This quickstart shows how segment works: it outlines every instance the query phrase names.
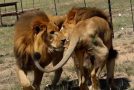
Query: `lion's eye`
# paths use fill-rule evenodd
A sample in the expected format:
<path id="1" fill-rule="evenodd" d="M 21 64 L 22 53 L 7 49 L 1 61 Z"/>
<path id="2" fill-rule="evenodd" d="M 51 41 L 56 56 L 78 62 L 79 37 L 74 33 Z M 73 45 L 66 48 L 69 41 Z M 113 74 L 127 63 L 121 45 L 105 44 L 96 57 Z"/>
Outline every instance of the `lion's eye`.
<path id="1" fill-rule="evenodd" d="M 41 30 L 39 26 L 36 26 L 35 29 L 36 34 L 38 34 L 40 31 Z"/>
<path id="2" fill-rule="evenodd" d="M 50 34 L 54 34 L 55 32 L 56 31 L 51 31 Z"/>

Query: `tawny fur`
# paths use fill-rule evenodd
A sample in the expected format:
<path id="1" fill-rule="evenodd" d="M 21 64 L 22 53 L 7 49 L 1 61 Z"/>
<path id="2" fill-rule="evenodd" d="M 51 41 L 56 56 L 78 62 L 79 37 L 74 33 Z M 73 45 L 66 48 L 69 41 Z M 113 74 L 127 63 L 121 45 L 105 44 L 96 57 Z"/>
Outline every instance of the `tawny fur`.
<path id="1" fill-rule="evenodd" d="M 65 60 L 69 59 L 69 58 L 73 51 L 75 51 L 74 53 L 75 55 L 74 60 L 75 64 L 78 69 L 78 73 L 80 84 L 82 83 L 82 85 L 87 78 L 86 77 L 84 81 L 83 78 L 84 73 L 85 75 L 83 68 L 84 58 L 84 54 L 86 50 L 87 52 L 89 48 L 89 52 L 95 56 L 94 64 L 93 65 L 92 64 L 93 68 L 89 70 L 91 70 L 91 76 L 92 84 L 94 89 L 98 89 L 99 88 L 97 82 L 98 84 L 96 73 L 97 73 L 99 68 L 102 68 L 104 64 L 106 61 L 108 54 L 108 49 L 112 47 L 113 46 L 109 44 L 107 47 L 103 44 L 103 42 L 107 44 L 108 43 L 110 43 L 111 37 L 110 37 L 112 33 L 110 29 L 108 24 L 106 23 L 108 22 L 102 19 L 103 18 L 97 17 L 96 16 L 89 19 L 82 21 L 77 24 L 76 25 L 73 29 L 70 35 L 69 41 L 69 46 L 66 48 L 68 48 L 64 53 L 63 59 L 61 60 Z M 57 65 L 58 66 L 53 68 L 56 68 L 66 63 L 61 63 Z M 93 42 L 94 38 L 96 41 L 97 45 L 95 44 Z M 98 37 L 102 39 L 100 41 L 97 39 Z M 90 50 L 94 45 L 95 47 L 94 46 L 93 50 Z M 87 77 L 89 74 L 86 73 Z M 103 33 L 103 36 L 100 35 Z M 93 43 L 93 45 L 91 44 Z M 87 70 L 87 67 L 86 68 Z"/>
<path id="2" fill-rule="evenodd" d="M 112 87 L 114 74 L 114 69 L 115 59 L 117 55 L 117 54 L 116 50 L 113 50 L 112 41 L 112 36 L 113 32 L 111 28 L 111 25 L 110 25 L 108 17 L 100 10 L 95 8 L 73 8 L 67 15 L 67 19 L 65 21 L 63 25 L 63 29 L 56 36 L 53 41 L 52 46 L 57 47 L 58 47 L 58 48 L 62 46 L 61 44 L 62 42 L 65 38 L 67 39 L 72 36 L 71 40 L 75 35 L 75 33 L 80 33 L 78 34 L 83 33 L 81 34 L 85 33 L 85 34 L 88 32 L 85 32 L 85 27 L 88 27 L 84 25 L 87 25 L 85 24 L 80 23 L 81 25 L 76 24 L 80 22 L 78 21 L 83 21 L 83 23 L 85 23 L 84 21 L 89 18 L 92 18 L 97 16 L 98 17 L 104 19 L 106 23 L 102 23 L 100 19 L 100 21 L 96 21 L 94 25 L 93 23 L 94 27 L 90 24 L 91 27 L 89 27 L 89 32 L 90 30 L 90 29 L 95 33 L 96 31 L 93 30 L 93 27 L 95 30 L 97 27 L 95 27 L 95 25 L 98 25 L 100 26 L 100 28 L 98 27 L 100 29 L 97 29 L 99 31 L 98 33 L 97 31 L 98 36 L 102 39 L 102 40 L 104 44 L 109 50 L 110 51 L 109 56 L 114 52 L 114 54 L 112 58 L 107 58 L 110 59 L 114 59 L 112 60 L 108 60 L 106 61 L 107 71 L 107 76 L 108 84 L 111 84 L 108 86 Z M 108 33 L 105 37 L 104 34 L 108 32 L 103 31 L 100 31 L 99 30 L 103 30 L 103 28 L 109 29 L 108 30 L 109 35 Z M 80 62 L 80 64 L 76 67 L 83 67 L 82 63 Z M 83 58 L 83 54 L 81 53 L 80 55 L 78 53 L 79 58 L 80 58 L 80 56 L 81 55 L 82 55 L 81 58 L 82 56 Z M 87 42 L 85 41 L 80 42 L 87 44 Z M 80 61 L 75 60 L 76 62 L 75 63 L 79 62 Z M 74 28 L 75 26 L 75 30 L 74 32 Z M 78 28 L 83 27 L 80 29 Z M 76 52 L 77 54 L 78 52 L 78 51 Z M 80 46 L 82 45 L 77 45 Z M 56 69 L 58 66 L 57 64 L 57 66 Z M 78 26 L 77 27 L 76 26 L 76 25 Z M 84 48 L 84 44 L 83 45 Z M 76 58 L 75 56 L 74 60 L 75 58 Z"/>
<path id="3" fill-rule="evenodd" d="M 41 54 L 40 55 L 40 57 L 39 61 L 38 61 L 42 67 L 44 67 L 50 63 L 52 61 L 53 61 L 53 65 L 56 65 L 59 61 L 61 59 L 62 55 L 63 52 L 56 52 L 51 49 L 49 49 L 50 41 L 53 35 L 53 32 L 55 32 L 59 31 L 59 29 L 48 17 L 43 11 L 30 11 L 32 12 L 27 12 L 21 15 L 21 16 L 17 22 L 16 22 L 15 26 L 14 45 L 14 52 L 16 60 L 17 65 L 16 68 L 16 72 L 21 85 L 23 88 L 23 90 L 34 90 L 32 89 L 38 90 L 40 89 L 41 79 L 42 81 L 43 72 L 42 72 L 38 69 L 37 68 L 34 63 L 34 57 L 38 58 L 39 56 L 35 55 L 35 53 Z M 52 83 L 55 84 L 57 83 L 60 77 L 62 70 L 61 68 L 54 73 L 56 74 Z M 33 84 L 32 86 L 27 76 L 27 72 L 33 70 L 34 72 L 34 79 Z"/>

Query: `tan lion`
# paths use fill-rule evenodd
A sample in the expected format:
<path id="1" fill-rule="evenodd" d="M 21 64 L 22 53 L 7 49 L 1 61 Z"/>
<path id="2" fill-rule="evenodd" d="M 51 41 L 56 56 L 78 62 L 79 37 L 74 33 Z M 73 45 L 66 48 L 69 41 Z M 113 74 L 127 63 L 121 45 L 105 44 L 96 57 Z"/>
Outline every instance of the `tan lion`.
<path id="1" fill-rule="evenodd" d="M 54 49 L 49 48 L 50 42 L 50 40 L 55 32 L 59 31 L 59 29 L 48 17 L 43 11 L 30 11 L 32 12 L 28 12 L 22 15 L 16 23 L 15 26 L 14 45 L 14 52 L 16 59 L 17 64 L 16 68 L 17 76 L 23 89 L 24 90 L 34 90 L 32 89 L 38 90 L 40 89 L 41 79 L 42 81 L 43 72 L 38 69 L 35 65 L 34 60 L 38 60 L 37 59 L 40 61 L 36 61 L 43 67 L 47 66 L 51 61 L 53 61 L 53 65 L 56 65 L 62 57 L 63 52 L 57 52 L 52 50 Z M 59 69 L 55 71 L 55 76 L 53 81 L 52 84 L 55 85 L 58 81 L 62 72 L 62 68 Z M 34 79 L 33 84 L 32 86 L 27 76 L 27 72 L 33 70 L 34 72 Z"/>
<path id="2" fill-rule="evenodd" d="M 78 32 L 78 35 L 81 34 L 81 33 L 86 35 L 86 29 L 91 32 L 92 30 L 93 34 L 94 37 L 97 30 L 97 34 L 98 34 L 96 38 L 98 38 L 98 41 L 97 43 L 100 43 L 100 45 L 98 49 L 97 47 L 93 45 L 94 47 L 92 54 L 96 54 L 94 56 L 97 58 L 100 53 L 97 53 L 96 51 L 96 47 L 99 52 L 101 51 L 101 46 L 103 46 L 103 49 L 106 49 L 106 45 L 109 51 L 108 59 L 106 60 L 107 72 L 107 76 L 108 86 L 112 88 L 113 88 L 113 83 L 114 69 L 115 59 L 117 55 L 117 53 L 114 49 L 113 51 L 112 41 L 112 37 L 113 31 L 111 30 L 111 26 L 108 18 L 101 10 L 94 8 L 73 8 L 68 14 L 66 19 L 63 25 L 63 30 L 61 30 L 53 41 L 52 46 L 56 47 L 58 48 L 63 46 L 63 42 L 65 42 L 65 39 L 70 40 L 71 40 L 69 46 L 70 46 L 72 40 L 75 40 L 73 37 L 74 37 L 76 32 Z M 84 55 L 83 54 L 87 49 L 84 50 L 84 49 L 86 45 L 83 45 L 84 44 L 88 44 L 85 41 L 86 38 L 83 38 L 80 35 L 80 39 L 82 38 L 82 39 L 81 43 L 75 46 L 77 47 L 82 45 L 80 44 L 82 43 L 83 46 L 82 50 L 76 50 L 78 51 L 74 53 L 77 53 L 76 56 L 79 56 L 78 60 L 81 56 L 81 58 L 80 62 L 82 60 Z M 48 70 L 49 71 L 47 72 L 57 69 L 65 64 L 66 61 L 70 56 L 72 51 L 73 53 L 73 49 L 72 48 L 68 47 L 69 50 L 71 49 L 72 50 L 68 52 L 70 54 L 65 54 L 62 60 L 64 60 L 65 62 L 62 61 L 51 70 Z M 83 66 L 81 62 L 80 64 L 76 57 L 75 56 L 75 61 L 76 67 L 81 68 L 79 69 L 83 68 Z M 105 53 L 101 53 L 102 57 L 103 55 L 104 57 L 103 61 L 104 63 L 107 55 L 106 51 Z M 84 23 L 87 21 L 83 21 L 89 18 L 93 18 L 91 19 L 90 19 L 88 23 L 84 25 L 84 24 L 81 23 Z M 90 42 L 94 39 L 90 37 L 86 37 L 92 40 Z M 106 34 L 106 36 L 103 35 L 108 32 L 110 34 Z M 78 71 L 78 74 L 80 73 L 81 74 L 81 69 L 79 73 Z M 94 21 L 94 17 L 98 19 L 96 19 Z M 80 22 L 80 24 L 76 25 L 76 24 Z M 89 28 L 85 28 L 86 26 L 88 27 L 89 25 Z M 102 42 L 102 40 L 104 42 L 104 46 Z M 100 61 L 98 59 L 94 61 Z M 94 23 L 92 26 L 91 22 Z M 100 64 L 100 68 L 102 65 L 103 64 Z M 90 44 L 88 48 L 90 48 L 92 45 L 90 47 Z M 104 31 L 101 29 L 104 28 Z M 92 88 L 96 88 L 98 87 L 94 87 Z M 100 38 L 102 39 L 99 40 L 99 38 Z M 75 28 L 75 29 L 72 28 L 76 27 Z M 79 39 L 78 42 L 80 42 Z M 46 70 L 44 70 L 44 71 L 48 71 Z M 81 75 L 77 75 L 80 76 L 82 76 Z M 88 31 L 87 34 L 88 36 Z M 95 70 L 94 68 L 93 71 Z M 102 21 L 102 25 L 101 23 Z M 95 73 L 94 75 L 96 75 Z M 103 28 L 100 28 L 101 27 Z M 79 29 L 80 28 L 82 29 Z M 77 38 L 76 40 L 77 41 Z M 106 39 L 108 40 L 105 40 Z M 77 63 L 78 62 L 78 65 Z"/>
<path id="3" fill-rule="evenodd" d="M 74 51 L 75 55 L 74 61 L 75 59 L 75 64 L 79 63 L 78 64 L 78 68 L 81 70 L 78 73 L 81 78 L 80 83 L 83 83 L 83 77 L 81 77 L 83 73 L 84 72 L 83 67 L 84 59 L 84 54 L 85 52 L 89 52 L 94 55 L 95 59 L 93 62 L 93 67 L 90 67 L 89 69 L 91 68 L 91 74 L 92 90 L 100 90 L 99 85 L 98 77 L 102 67 L 103 67 L 106 61 L 108 54 L 108 49 L 112 48 L 110 47 L 112 46 L 108 45 L 107 44 L 110 43 L 111 39 L 111 37 L 110 37 L 112 33 L 107 22 L 107 21 L 102 18 L 96 16 L 89 19 L 81 21 L 73 28 L 72 33 L 69 38 L 69 45 L 64 53 L 64 55 L 60 63 L 54 67 L 54 70 L 59 68 L 59 66 L 61 66 L 65 64 Z M 52 45 L 55 47 L 54 42 Z M 103 32 L 103 38 L 101 35 Z M 95 43 L 93 43 L 94 41 L 95 39 Z M 103 44 L 106 43 L 106 44 L 105 45 Z M 86 75 L 88 75 L 87 73 Z M 107 47 L 105 46 L 106 45 Z M 79 66 L 80 65 L 82 66 Z"/>

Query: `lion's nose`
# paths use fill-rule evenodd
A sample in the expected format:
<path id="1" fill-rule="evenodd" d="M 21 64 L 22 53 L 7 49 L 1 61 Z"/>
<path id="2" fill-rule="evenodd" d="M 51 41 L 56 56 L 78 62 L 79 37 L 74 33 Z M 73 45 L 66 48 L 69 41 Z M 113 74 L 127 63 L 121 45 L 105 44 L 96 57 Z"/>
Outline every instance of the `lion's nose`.
<path id="1" fill-rule="evenodd" d="M 66 39 L 62 39 L 64 40 L 61 40 L 63 44 L 65 43 Z"/>
<path id="2" fill-rule="evenodd" d="M 36 52 L 35 51 L 34 55 L 33 55 L 35 60 L 39 60 L 41 57 L 40 53 Z"/>

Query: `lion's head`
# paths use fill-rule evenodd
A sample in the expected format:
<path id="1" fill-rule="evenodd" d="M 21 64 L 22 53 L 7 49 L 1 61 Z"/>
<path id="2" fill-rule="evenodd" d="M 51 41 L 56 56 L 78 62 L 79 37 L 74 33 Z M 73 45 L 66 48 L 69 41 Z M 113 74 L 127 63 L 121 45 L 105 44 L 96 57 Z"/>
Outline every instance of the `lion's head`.
<path id="1" fill-rule="evenodd" d="M 15 29 L 14 46 L 15 57 L 18 59 L 18 62 L 22 68 L 25 68 L 25 64 L 27 64 L 31 63 L 30 59 L 34 58 L 35 59 L 40 59 L 42 61 L 46 60 L 48 55 L 47 54 L 49 53 L 48 48 L 50 44 L 51 38 L 52 38 L 54 33 L 60 30 L 59 29 L 52 21 L 51 23 L 50 19 L 47 16 L 43 11 L 30 11 L 32 12 L 27 12 L 22 15 L 21 16 L 17 22 L 16 21 Z"/>
<path id="2" fill-rule="evenodd" d="M 65 38 L 67 42 L 68 41 L 71 33 L 72 33 L 73 29 L 76 25 L 78 22 L 91 18 L 95 16 L 96 16 L 100 17 L 104 19 L 108 22 L 110 27 L 111 27 L 110 20 L 106 14 L 101 10 L 100 9 L 87 7 L 88 8 L 84 7 L 73 7 L 67 14 L 66 18 L 63 24 L 62 25 L 62 29 L 61 27 L 60 32 L 57 32 L 59 33 L 55 35 L 53 41 L 51 45 L 54 47 L 57 47 L 58 48 L 63 46 L 65 44 L 62 44 L 66 41 L 64 40 Z"/>

